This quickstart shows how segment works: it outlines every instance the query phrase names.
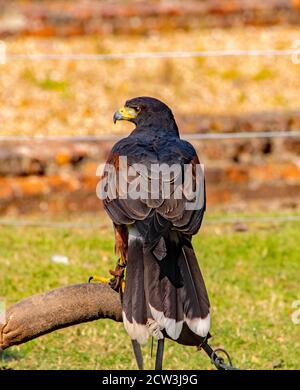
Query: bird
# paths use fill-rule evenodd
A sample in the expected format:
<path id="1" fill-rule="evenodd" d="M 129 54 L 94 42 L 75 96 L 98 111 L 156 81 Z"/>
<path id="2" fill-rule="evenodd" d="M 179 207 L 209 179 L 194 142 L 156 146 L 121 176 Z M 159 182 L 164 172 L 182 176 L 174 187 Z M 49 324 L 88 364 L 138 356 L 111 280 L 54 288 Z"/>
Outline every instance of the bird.
<path id="1" fill-rule="evenodd" d="M 175 196 L 178 190 L 183 188 L 188 176 L 185 167 L 191 167 L 192 188 L 195 189 L 196 167 L 201 165 L 194 147 L 188 142 L 180 138 L 179 130 L 172 111 L 165 103 L 153 97 L 142 96 L 130 99 L 113 116 L 114 123 L 121 121 L 129 121 L 135 126 L 132 132 L 114 145 L 105 164 L 119 174 L 124 166 L 136 174 L 129 177 L 122 173 L 118 180 L 113 179 L 107 168 L 102 176 L 107 191 L 103 200 L 104 209 L 113 223 L 115 235 L 115 250 L 119 258 L 115 271 L 110 271 L 113 277 L 109 280 L 110 286 L 120 292 L 124 327 L 131 339 L 139 370 L 144 368 L 141 348 L 150 338 L 158 340 L 155 369 L 161 370 L 163 365 L 164 341 L 166 337 L 177 340 L 185 327 L 195 334 L 203 338 L 208 337 L 211 323 L 209 299 L 205 283 L 193 247 L 192 238 L 200 229 L 206 208 L 205 179 L 199 181 L 201 196 L 195 200 L 193 207 L 186 207 L 191 200 L 186 194 Z M 140 178 L 139 185 L 145 187 L 144 191 L 135 191 L 136 196 L 131 197 L 127 192 L 129 187 L 137 189 L 136 180 Z M 168 175 L 160 174 L 162 166 L 177 168 Z M 125 190 L 119 188 L 121 179 L 127 186 Z M 153 195 L 153 183 L 156 183 L 156 193 Z M 169 185 L 169 192 L 164 189 Z"/>

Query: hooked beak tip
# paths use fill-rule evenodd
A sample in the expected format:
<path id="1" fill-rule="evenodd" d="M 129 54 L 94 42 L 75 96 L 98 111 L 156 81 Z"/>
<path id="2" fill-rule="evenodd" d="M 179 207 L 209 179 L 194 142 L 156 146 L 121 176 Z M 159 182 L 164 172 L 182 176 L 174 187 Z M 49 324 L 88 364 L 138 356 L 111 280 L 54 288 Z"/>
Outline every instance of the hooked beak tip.
<path id="1" fill-rule="evenodd" d="M 113 120 L 114 124 L 119 120 L 123 119 L 122 118 L 122 114 L 118 111 L 116 111 L 113 117 Z"/>

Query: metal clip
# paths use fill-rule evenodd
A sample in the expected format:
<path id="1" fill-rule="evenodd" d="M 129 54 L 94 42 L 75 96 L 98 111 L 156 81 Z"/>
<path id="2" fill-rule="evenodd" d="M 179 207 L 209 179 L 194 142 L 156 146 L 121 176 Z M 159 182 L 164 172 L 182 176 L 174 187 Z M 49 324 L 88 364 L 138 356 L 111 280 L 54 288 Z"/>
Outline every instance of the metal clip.
<path id="1" fill-rule="evenodd" d="M 232 363 L 232 361 L 228 352 L 221 348 L 217 348 L 216 350 L 213 350 L 213 352 L 211 356 L 211 361 L 215 366 L 218 370 L 239 370 L 239 369 L 234 367 Z M 226 364 L 223 358 L 218 356 L 217 357 L 217 352 L 221 352 L 221 353 L 225 354 L 226 357 L 228 361 L 228 364 Z"/>

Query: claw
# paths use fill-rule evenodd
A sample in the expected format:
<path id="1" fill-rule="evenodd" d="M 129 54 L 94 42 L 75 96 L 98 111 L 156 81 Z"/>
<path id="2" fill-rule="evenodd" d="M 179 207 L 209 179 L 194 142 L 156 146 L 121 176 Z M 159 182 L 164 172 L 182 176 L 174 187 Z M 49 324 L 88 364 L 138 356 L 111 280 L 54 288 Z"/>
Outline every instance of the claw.
<path id="1" fill-rule="evenodd" d="M 124 294 L 125 288 L 125 284 L 126 284 L 124 279 L 122 279 L 120 283 L 120 286 L 122 294 Z"/>
<path id="2" fill-rule="evenodd" d="M 89 283 L 94 282 L 98 282 L 106 284 L 109 284 L 111 282 L 111 278 L 98 276 L 97 275 L 95 276 L 91 276 L 89 279 Z"/>
<path id="3" fill-rule="evenodd" d="M 91 276 L 89 279 L 89 283 L 94 282 L 98 282 L 102 283 L 107 284 L 114 290 L 123 294 L 125 289 L 125 283 L 124 276 L 126 265 L 126 261 L 122 260 L 123 259 L 118 259 L 118 261 L 115 270 L 110 270 L 109 273 L 113 276 L 111 277 Z"/>
<path id="4" fill-rule="evenodd" d="M 121 257 L 120 259 L 119 257 L 118 264 L 118 265 L 122 267 L 126 267 L 126 265 L 127 261 Z"/>

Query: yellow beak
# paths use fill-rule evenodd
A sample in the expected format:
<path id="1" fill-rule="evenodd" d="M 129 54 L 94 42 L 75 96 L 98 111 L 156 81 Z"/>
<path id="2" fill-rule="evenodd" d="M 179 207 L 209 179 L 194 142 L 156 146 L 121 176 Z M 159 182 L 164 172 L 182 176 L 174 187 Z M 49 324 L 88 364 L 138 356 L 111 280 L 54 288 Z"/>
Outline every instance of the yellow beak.
<path id="1" fill-rule="evenodd" d="M 124 106 L 119 109 L 119 110 L 115 112 L 113 119 L 114 123 L 115 123 L 119 120 L 130 120 L 136 118 L 137 114 L 138 116 L 138 111 L 133 108 L 132 108 Z"/>

